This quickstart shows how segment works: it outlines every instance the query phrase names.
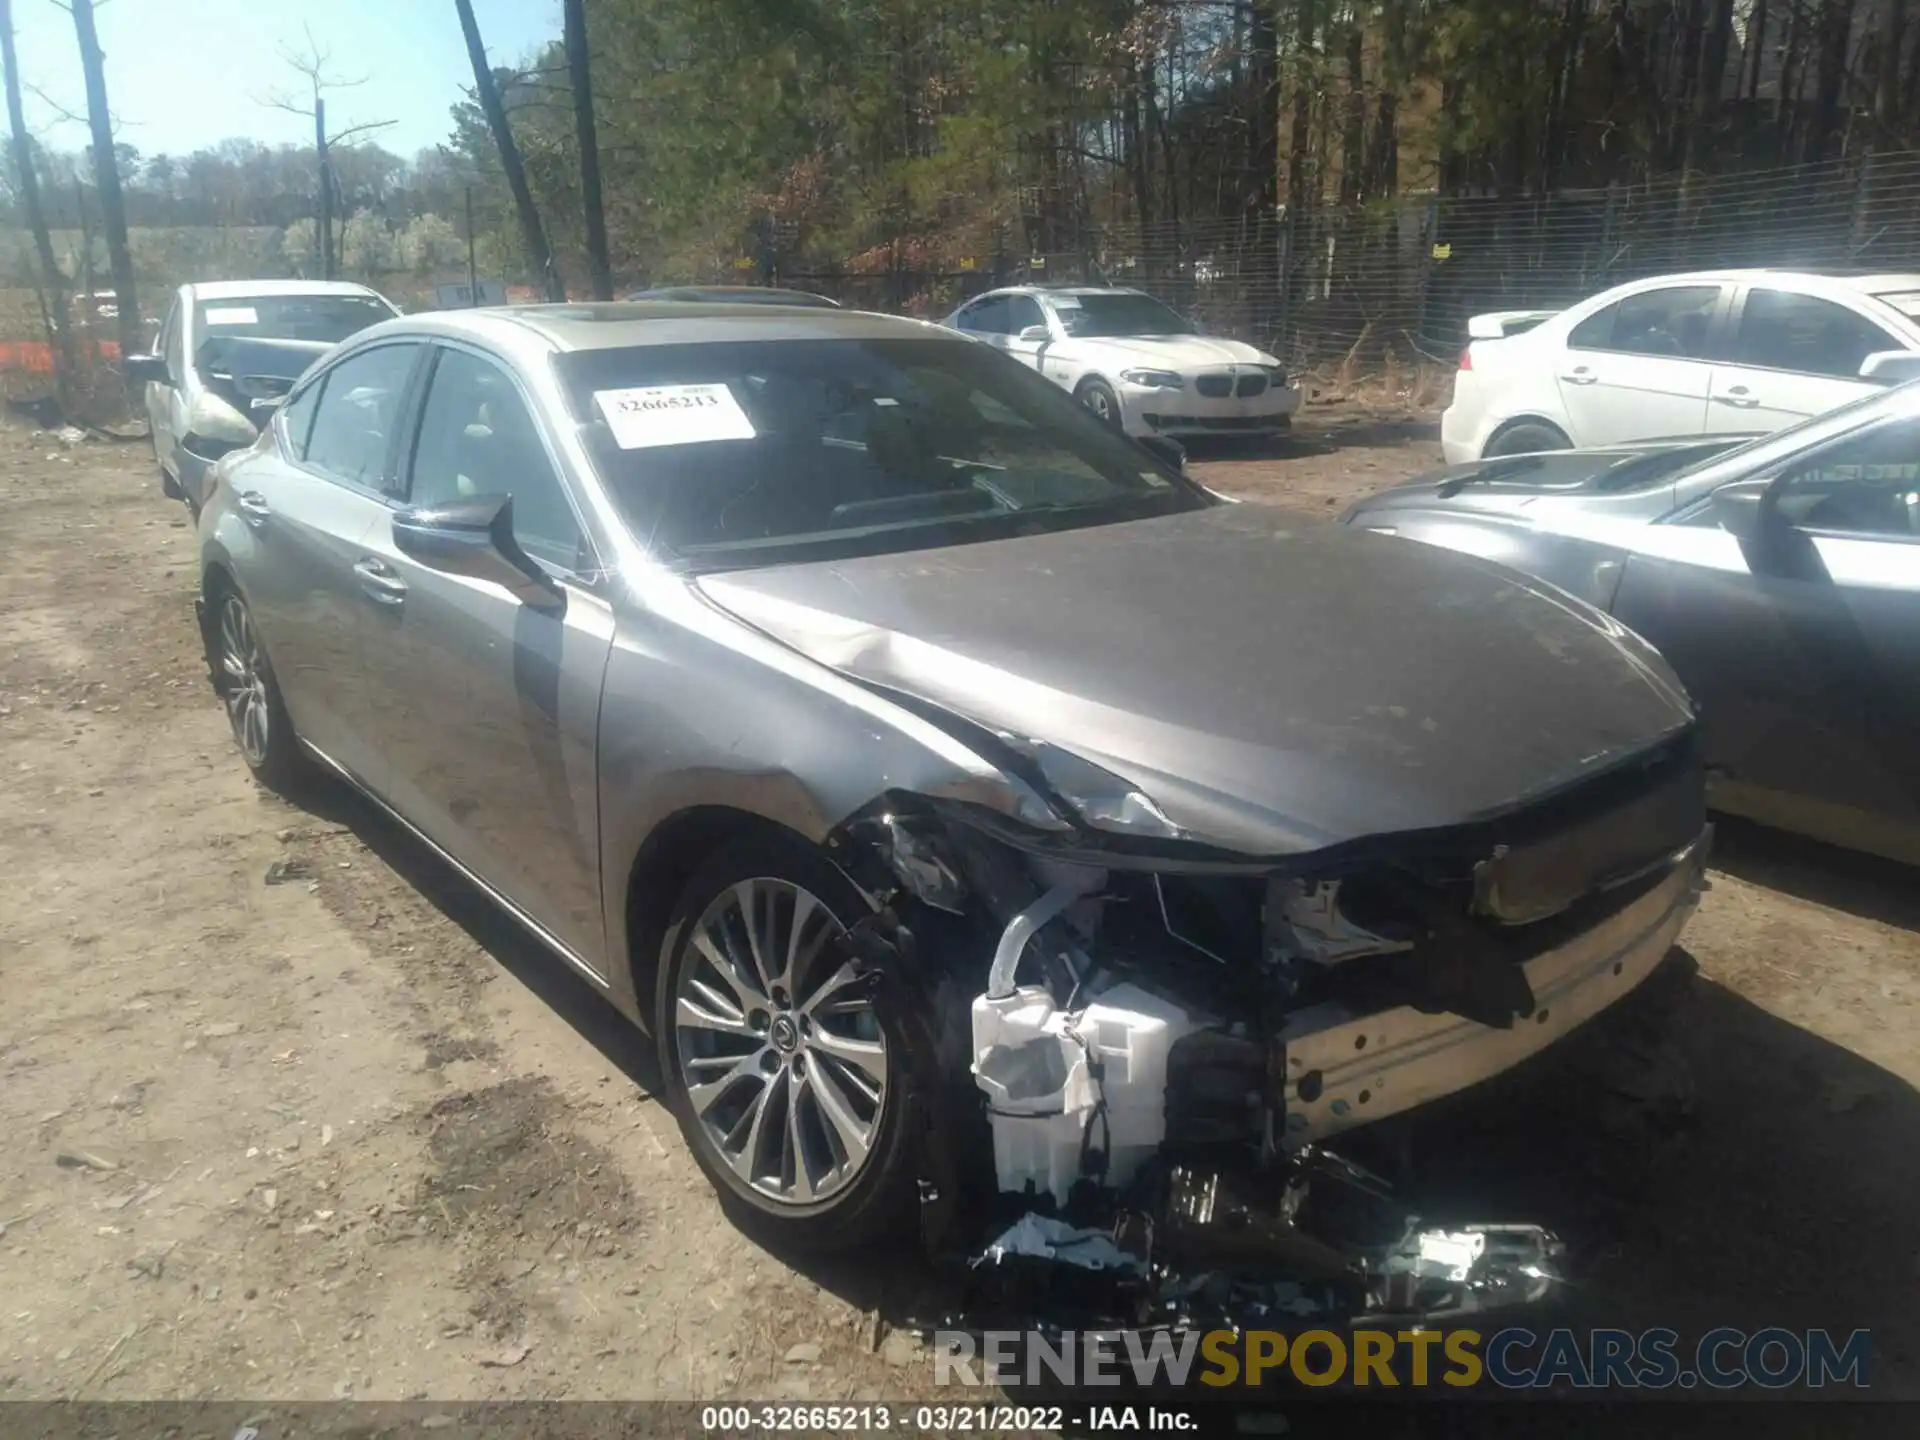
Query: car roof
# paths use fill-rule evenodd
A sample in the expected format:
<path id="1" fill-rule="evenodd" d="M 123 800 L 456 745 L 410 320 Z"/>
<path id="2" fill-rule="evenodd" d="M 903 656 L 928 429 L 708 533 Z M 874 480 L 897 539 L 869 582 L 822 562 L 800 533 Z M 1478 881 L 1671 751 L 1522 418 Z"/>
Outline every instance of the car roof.
<path id="1" fill-rule="evenodd" d="M 1856 274 L 1814 271 L 1799 271 L 1771 268 L 1725 268 L 1642 277 L 1630 283 L 1637 285 L 1699 282 L 1706 283 L 1773 283 L 1811 290 L 1848 290 L 1871 295 L 1920 291 L 1920 274 L 1895 273 Z"/>
<path id="2" fill-rule="evenodd" d="M 272 280 L 219 281 L 192 283 L 185 287 L 198 300 L 227 300 L 285 295 L 321 296 L 326 295 L 347 295 L 377 298 L 384 298 L 368 287 L 351 282 L 289 279 Z"/>
<path id="3" fill-rule="evenodd" d="M 1083 285 L 1030 283 L 1019 285 L 1001 287 L 984 292 L 972 300 L 982 299 L 1000 295 L 1066 295 L 1077 296 L 1122 294 L 1127 295 L 1145 295 L 1145 292 L 1134 287 L 1107 285 Z"/>
<path id="4" fill-rule="evenodd" d="M 931 339 L 960 344 L 974 343 L 931 322 L 825 307 L 659 301 L 629 301 L 499 307 L 425 312 L 374 326 L 362 336 L 416 334 L 476 339 L 518 351 L 532 339 L 555 351 L 579 351 L 652 345 L 808 339 Z"/>
<path id="5" fill-rule="evenodd" d="M 628 301 L 667 300 L 681 302 L 711 302 L 716 303 L 739 302 L 765 304 L 796 303 L 821 308 L 838 308 L 838 302 L 816 293 L 775 287 L 714 285 L 710 286 L 669 286 L 653 287 L 626 297 Z"/>

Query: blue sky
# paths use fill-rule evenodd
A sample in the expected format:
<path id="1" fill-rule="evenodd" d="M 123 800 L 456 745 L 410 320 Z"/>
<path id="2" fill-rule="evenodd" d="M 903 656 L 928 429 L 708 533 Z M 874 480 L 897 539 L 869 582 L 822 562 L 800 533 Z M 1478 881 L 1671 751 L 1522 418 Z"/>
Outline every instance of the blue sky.
<path id="1" fill-rule="evenodd" d="M 398 122 L 372 138 L 403 157 L 447 138 L 450 109 L 472 77 L 453 0 L 106 0 L 95 9 L 119 139 L 145 154 L 184 154 L 235 135 L 273 144 L 311 142 L 311 121 L 255 103 L 277 91 L 298 95 L 303 82 L 278 56 L 282 48 L 305 49 L 304 25 L 331 55 L 330 69 L 344 78 L 365 77 L 366 83 L 327 95 L 329 131 L 378 119 Z M 13 0 L 21 77 L 74 114 L 85 116 L 85 96 L 71 16 L 50 0 Z M 476 16 L 494 64 L 511 64 L 560 31 L 560 0 L 474 0 Z M 67 122 L 29 91 L 25 98 L 28 128 L 53 149 L 76 150 L 88 143 L 85 126 Z"/>

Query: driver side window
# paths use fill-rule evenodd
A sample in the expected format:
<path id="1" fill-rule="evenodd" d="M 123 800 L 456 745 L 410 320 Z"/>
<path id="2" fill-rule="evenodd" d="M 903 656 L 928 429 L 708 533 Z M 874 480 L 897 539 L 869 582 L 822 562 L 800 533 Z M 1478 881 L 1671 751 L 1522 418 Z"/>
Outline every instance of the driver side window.
<path id="1" fill-rule="evenodd" d="M 1797 528 L 1821 533 L 1877 538 L 1920 539 L 1920 420 L 1898 420 L 1841 441 L 1814 455 L 1799 469 L 1789 474 L 1779 490 L 1779 509 L 1783 519 Z"/>
<path id="2" fill-rule="evenodd" d="M 408 381 L 420 349 L 417 344 L 381 345 L 352 356 L 325 373 L 304 456 L 307 466 L 327 476 L 368 490 L 383 490 L 387 481 L 387 457 Z"/>

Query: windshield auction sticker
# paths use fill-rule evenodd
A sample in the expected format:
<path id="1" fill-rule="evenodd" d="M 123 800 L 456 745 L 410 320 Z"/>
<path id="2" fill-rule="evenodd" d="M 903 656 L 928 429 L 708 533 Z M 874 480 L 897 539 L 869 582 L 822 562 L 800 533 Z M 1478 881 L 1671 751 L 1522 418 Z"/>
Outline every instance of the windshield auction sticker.
<path id="1" fill-rule="evenodd" d="M 208 326 L 225 325 L 254 325 L 258 323 L 256 308 L 246 306 L 218 307 L 209 306 L 205 312 L 205 322 Z"/>
<path id="2" fill-rule="evenodd" d="M 595 392 L 594 398 L 619 448 L 628 449 L 690 444 L 720 440 L 753 438 L 757 432 L 727 385 L 722 383 L 657 386 Z"/>

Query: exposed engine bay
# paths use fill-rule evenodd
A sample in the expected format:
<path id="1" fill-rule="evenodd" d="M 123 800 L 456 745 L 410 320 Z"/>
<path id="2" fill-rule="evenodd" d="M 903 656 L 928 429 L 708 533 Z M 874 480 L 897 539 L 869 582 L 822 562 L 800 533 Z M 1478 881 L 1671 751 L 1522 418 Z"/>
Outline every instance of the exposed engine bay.
<path id="1" fill-rule="evenodd" d="M 1561 1243 L 1540 1225 L 1505 1223 L 1424 1226 L 1411 1200 L 1327 1146 L 1337 1136 L 1493 1078 L 1552 1045 L 1638 987 L 1661 963 L 1699 899 L 1710 836 L 1695 738 L 1688 733 L 1630 764 L 1483 822 L 1264 861 L 1191 842 L 1081 826 L 1041 834 L 967 804 L 895 794 L 840 829 L 832 848 L 878 907 L 845 941 L 898 1023 L 920 1025 L 910 1113 L 923 1128 L 922 1233 L 928 1248 L 999 1288 L 998 1301 L 1039 1288 L 1110 1324 L 1236 1324 L 1284 1315 L 1411 1320 L 1542 1300 L 1554 1284 Z"/>

